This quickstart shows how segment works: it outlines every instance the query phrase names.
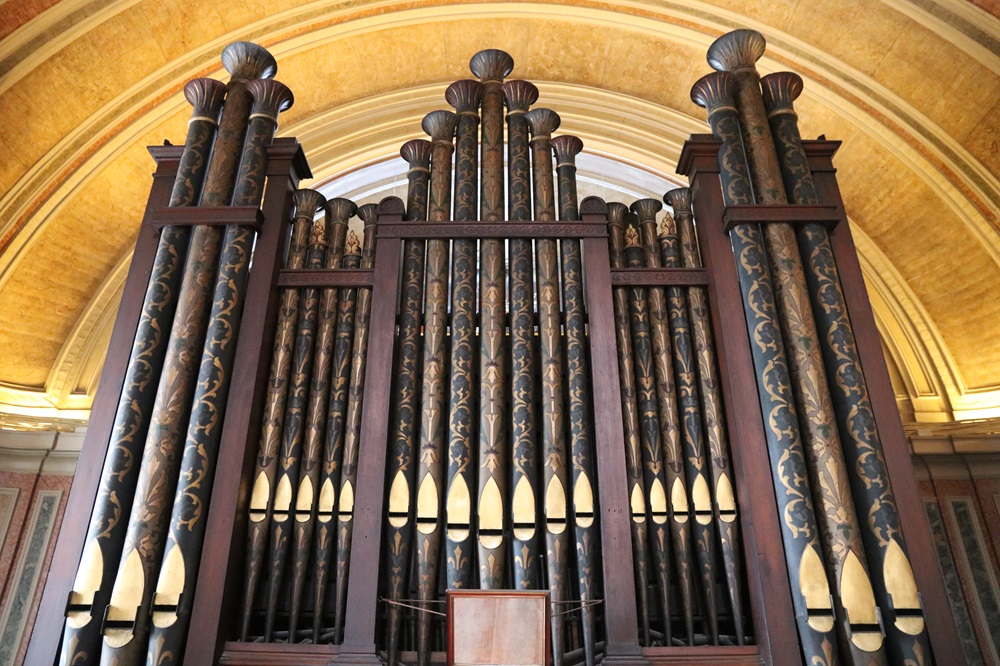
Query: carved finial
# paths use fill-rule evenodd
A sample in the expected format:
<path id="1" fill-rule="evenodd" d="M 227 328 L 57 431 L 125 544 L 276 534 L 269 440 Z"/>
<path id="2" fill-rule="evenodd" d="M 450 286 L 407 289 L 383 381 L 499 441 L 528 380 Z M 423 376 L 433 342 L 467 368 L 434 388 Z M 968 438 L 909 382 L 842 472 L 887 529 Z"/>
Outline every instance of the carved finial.
<path id="1" fill-rule="evenodd" d="M 676 235 L 676 228 L 674 219 L 670 213 L 667 211 L 661 223 L 659 236 L 671 236 Z"/>
<path id="2" fill-rule="evenodd" d="M 326 228 L 325 220 L 321 219 L 315 221 L 312 223 L 310 245 L 320 245 L 325 246 L 327 245 Z"/>
<path id="3" fill-rule="evenodd" d="M 360 240 L 357 234 L 354 230 L 349 230 L 344 251 L 346 255 L 361 255 L 361 249 Z"/>
<path id="4" fill-rule="evenodd" d="M 487 49 L 477 53 L 470 59 L 470 71 L 484 83 L 491 81 L 501 82 L 513 70 L 514 62 L 512 57 L 504 51 L 493 49 Z"/>
<path id="5" fill-rule="evenodd" d="M 363 221 L 366 228 L 375 225 L 378 219 L 379 208 L 378 204 L 372 203 L 361 205 L 357 210 L 357 214 Z"/>
<path id="6" fill-rule="evenodd" d="M 687 186 L 669 191 L 664 195 L 664 202 L 671 206 L 675 214 L 691 212 L 691 190 Z"/>
<path id="7" fill-rule="evenodd" d="M 698 80 L 693 86 L 691 92 L 691 98 L 694 103 L 707 109 L 709 118 L 716 111 L 728 109 L 735 111 L 735 96 L 737 84 L 734 76 L 728 72 L 716 72 L 707 75 Z"/>
<path id="8" fill-rule="evenodd" d="M 250 119 L 257 117 L 266 117 L 277 123 L 277 118 L 279 113 L 291 107 L 294 101 L 294 97 L 291 91 L 283 84 L 272 79 L 256 79 L 247 83 L 247 89 L 253 98 L 253 104 L 251 110 Z"/>
<path id="9" fill-rule="evenodd" d="M 638 230 L 634 225 L 630 223 L 625 230 L 625 243 L 626 247 L 639 247 L 640 245 Z"/>
<path id="10" fill-rule="evenodd" d="M 483 87 L 481 82 L 474 80 L 467 79 L 454 82 L 446 89 L 445 98 L 448 103 L 453 106 L 459 115 L 470 115 L 478 117 L 478 108 L 481 102 Z"/>
<path id="11" fill-rule="evenodd" d="M 296 217 L 303 217 L 311 219 L 315 216 L 316 212 L 324 207 L 327 203 L 326 199 L 320 192 L 310 189 L 303 188 L 293 192 L 293 204 Z"/>
<path id="12" fill-rule="evenodd" d="M 575 156 L 581 152 L 584 144 L 580 138 L 570 135 L 562 135 L 552 139 L 551 144 L 555 153 L 557 165 L 570 164 L 575 165 Z"/>
<path id="13" fill-rule="evenodd" d="M 425 116 L 422 122 L 422 128 L 431 138 L 433 142 L 442 141 L 450 143 L 455 134 L 457 123 L 457 115 L 449 111 L 440 110 L 431 112 Z"/>
<path id="14" fill-rule="evenodd" d="M 755 69 L 755 64 L 764 54 L 766 47 L 766 41 L 762 34 L 756 31 L 747 29 L 739 29 L 726 34 L 718 38 L 709 48 L 707 54 L 707 59 L 710 66 L 719 71 L 728 71 L 733 72 L 743 69 Z"/>
<path id="15" fill-rule="evenodd" d="M 342 222 L 346 223 L 349 219 L 355 215 L 358 209 L 355 203 L 345 198 L 334 198 L 328 202 L 327 207 L 331 219 L 335 222 Z"/>
<path id="16" fill-rule="evenodd" d="M 651 198 L 644 198 L 633 203 L 630 209 L 638 218 L 640 222 L 645 222 L 651 220 L 655 220 L 656 214 L 662 209 L 663 205 L 659 200 Z"/>
<path id="17" fill-rule="evenodd" d="M 762 76 L 761 83 L 764 102 L 770 116 L 780 113 L 790 113 L 794 115 L 793 101 L 803 92 L 803 82 L 800 76 L 791 72 L 779 72 Z"/>
<path id="18" fill-rule="evenodd" d="M 400 156 L 410 165 L 410 169 L 420 169 L 427 170 L 430 162 L 432 146 L 431 142 L 423 139 L 414 139 L 403 144 L 400 150 Z"/>
<path id="19" fill-rule="evenodd" d="M 532 135 L 532 140 L 539 138 L 547 138 L 560 126 L 560 118 L 558 114 L 550 109 L 542 108 L 537 108 L 525 113 Z"/>
<path id="20" fill-rule="evenodd" d="M 508 114 L 524 113 L 538 100 L 538 90 L 536 86 L 528 81 L 520 80 L 512 80 L 504 83 L 502 89 L 504 93 L 505 103 L 508 109 Z"/>
<path id="21" fill-rule="evenodd" d="M 223 51 L 221 58 L 224 67 L 233 79 L 251 80 L 272 78 L 277 73 L 277 63 L 271 54 L 264 48 L 251 42 L 240 41 L 229 44 Z"/>
<path id="22" fill-rule="evenodd" d="M 208 78 L 197 78 L 188 82 L 184 88 L 184 95 L 188 102 L 194 107 L 192 116 L 189 122 L 197 120 L 205 120 L 217 125 L 219 116 L 228 87 L 220 81 Z"/>
<path id="23" fill-rule="evenodd" d="M 621 227 L 624 224 L 625 218 L 628 213 L 628 207 L 619 202 L 609 202 L 607 206 L 609 225 Z"/>

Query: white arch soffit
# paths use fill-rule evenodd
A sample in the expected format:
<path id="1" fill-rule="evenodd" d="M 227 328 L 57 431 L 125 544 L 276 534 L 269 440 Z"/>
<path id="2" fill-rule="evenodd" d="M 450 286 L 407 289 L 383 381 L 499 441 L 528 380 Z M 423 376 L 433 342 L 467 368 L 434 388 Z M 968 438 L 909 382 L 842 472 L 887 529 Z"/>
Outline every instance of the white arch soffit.
<path id="1" fill-rule="evenodd" d="M 280 39 L 279 30 L 321 16 L 328 19 L 357 9 L 335 9 L 337 2 L 318 2 L 280 13 L 211 42 L 175 60 L 122 93 L 61 141 L 31 168 L 0 201 L 0 234 L 24 213 L 35 193 L 43 190 L 59 167 L 85 157 L 89 150 L 87 138 L 125 118 L 140 117 L 125 130 L 109 139 L 50 195 L 0 257 L 0 289 L 44 223 L 57 212 L 73 192 L 92 177 L 98 167 L 119 154 L 142 130 L 153 126 L 152 116 L 162 119 L 180 111 L 186 103 L 178 93 L 157 105 L 152 102 L 183 85 L 193 71 L 210 68 L 225 45 L 236 39 L 257 39 L 264 42 Z M 995 211 L 1000 214 L 1000 182 L 938 127 L 870 78 L 800 41 L 742 15 L 692 2 L 670 3 L 670 13 L 662 11 L 665 6 L 634 2 L 622 4 L 701 24 L 719 33 L 741 25 L 759 30 L 769 38 L 770 54 L 777 54 L 795 64 L 803 64 L 879 109 L 913 139 L 953 166 L 965 186 L 979 194 Z M 526 15 L 609 26 L 675 40 L 707 49 L 713 36 L 659 20 L 600 9 L 574 7 L 571 15 L 561 5 L 519 4 L 511 6 L 486 4 L 429 7 L 396 11 L 391 14 L 354 19 L 286 39 L 269 47 L 277 59 L 338 38 L 405 24 Z M 814 79 L 806 92 L 846 116 L 861 129 L 911 164 L 924 181 L 938 191 L 1000 265 L 1000 237 L 992 226 L 926 158 L 891 131 L 870 119 L 863 111 L 833 91 L 821 90 Z M 767 56 L 758 64 L 763 74 L 780 68 Z M 381 6 L 392 7 L 392 1 L 366 5 L 369 9 Z M 152 105 L 154 111 L 140 115 L 138 110 Z M 217 65 L 211 76 L 225 74 Z M 127 103 L 138 94 L 142 99 Z M 874 92 L 884 101 L 871 98 Z"/>
<path id="2" fill-rule="evenodd" d="M 703 122 L 675 110 L 634 97 L 585 86 L 534 80 L 540 92 L 537 107 L 553 108 L 562 119 L 557 134 L 571 134 L 583 139 L 587 153 L 607 156 L 614 161 L 680 184 L 684 179 L 672 175 L 684 142 L 690 134 L 707 130 Z M 433 110 L 450 108 L 444 100 L 445 84 L 432 84 L 371 97 L 328 110 L 283 128 L 281 134 L 297 137 L 304 147 L 311 165 L 315 182 L 323 182 L 397 154 L 400 147 L 407 140 L 427 137 L 420 129 L 422 117 Z M 613 124 L 607 118 L 618 118 Z"/>

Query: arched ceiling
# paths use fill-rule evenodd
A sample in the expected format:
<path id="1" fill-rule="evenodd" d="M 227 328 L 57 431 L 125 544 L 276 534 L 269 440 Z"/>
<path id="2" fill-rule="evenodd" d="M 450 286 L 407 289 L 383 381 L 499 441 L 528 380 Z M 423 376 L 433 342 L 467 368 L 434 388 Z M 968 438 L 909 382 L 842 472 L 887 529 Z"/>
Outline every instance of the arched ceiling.
<path id="1" fill-rule="evenodd" d="M 269 2 L 232 0 L 222 5 L 176 0 L 9 0 L 0 11 L 0 425 L 27 427 L 69 426 L 86 418 L 149 185 L 152 165 L 144 146 L 183 139 L 189 109 L 179 91 L 194 76 L 226 77 L 217 58 L 225 44 L 242 38 L 264 44 L 278 58 L 280 79 L 295 91 L 295 106 L 283 115 L 279 135 L 300 137 L 317 178 L 310 184 L 338 194 L 362 192 L 372 165 L 391 159 L 403 141 L 418 136 L 421 115 L 444 105 L 443 90 L 452 80 L 468 77 L 467 59 L 483 47 L 503 48 L 516 59 L 514 75 L 538 83 L 542 103 L 563 116 L 563 130 L 583 137 L 590 155 L 610 158 L 649 175 L 651 183 L 671 178 L 685 136 L 706 130 L 703 112 L 688 100 L 691 83 L 709 71 L 704 54 L 714 37 L 736 27 L 755 27 L 769 40 L 761 72 L 790 69 L 804 76 L 807 90 L 797 105 L 804 136 L 824 135 L 845 141 L 835 163 L 905 416 L 922 422 L 1000 416 L 1000 99 L 1000 24 L 995 3 L 958 0 L 770 0 L 654 0 L 613 3 L 583 0 L 445 3 L 428 0 Z M 614 189 L 625 181 L 596 172 L 607 161 L 595 158 L 585 177 Z"/>

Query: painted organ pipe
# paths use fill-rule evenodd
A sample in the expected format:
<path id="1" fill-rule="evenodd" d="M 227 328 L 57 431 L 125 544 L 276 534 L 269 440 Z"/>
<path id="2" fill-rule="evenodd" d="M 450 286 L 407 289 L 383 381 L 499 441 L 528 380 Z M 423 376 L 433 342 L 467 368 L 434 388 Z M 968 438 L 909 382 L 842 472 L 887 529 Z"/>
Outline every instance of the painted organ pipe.
<path id="1" fill-rule="evenodd" d="M 650 645 L 649 605 L 648 600 L 649 566 L 646 542 L 647 527 L 646 518 L 646 502 L 644 488 L 644 472 L 640 441 L 640 431 L 636 392 L 629 305 L 629 289 L 625 287 L 613 287 L 613 302 L 621 393 L 630 513 L 630 528 L 632 540 L 632 548 L 642 645 Z M 609 244 L 611 267 L 615 269 L 625 268 L 624 239 L 626 219 L 629 215 L 628 209 L 624 204 L 613 202 L 608 204 L 609 234 Z"/>
<path id="2" fill-rule="evenodd" d="M 295 288 L 284 288 L 281 293 L 277 326 L 268 386 L 268 399 L 264 410 L 277 415 L 277 406 L 270 401 L 281 399 L 281 424 L 284 419 L 284 391 L 279 398 L 275 395 L 278 389 L 286 390 L 295 325 L 298 313 L 299 290 Z M 294 211 L 291 236 L 285 268 L 300 269 L 304 267 L 316 209 L 321 203 L 319 194 L 309 190 L 299 190 L 293 195 Z M 264 487 L 260 482 L 263 469 L 259 452 L 254 496 L 251 497 L 250 518 L 251 540 L 256 519 L 265 520 L 263 511 L 256 502 L 262 500 L 256 493 Z M 258 568 L 248 567 L 247 594 L 243 620 L 242 639 L 246 641 L 253 600 L 250 577 L 256 582 L 256 574 L 263 565 L 263 552 Z M 265 434 L 271 436 L 266 416 L 261 438 L 263 443 Z M 281 429 L 273 433 L 275 446 L 279 440 Z M 276 464 L 277 449 L 272 453 Z M 251 559 L 256 554 L 250 552 Z"/>
<path id="3" fill-rule="evenodd" d="M 286 404 L 274 502 L 270 526 L 264 642 L 271 642 L 276 614 L 281 602 L 288 549 L 293 520 L 293 503 L 301 465 L 306 427 L 306 414 L 313 363 L 319 304 L 319 288 L 307 287 L 300 290 L 288 394 Z M 315 270 L 322 267 L 327 247 L 327 241 L 322 222 L 313 222 L 303 268 Z M 296 193 L 305 213 L 313 215 L 326 205 L 326 199 L 316 191 L 300 191 Z"/>
<path id="4" fill-rule="evenodd" d="M 112 429 L 112 440 L 109 446 L 79 568 L 68 602 L 60 663 L 67 664 L 93 660 L 100 651 L 101 616 L 108 602 L 119 562 L 127 525 L 120 517 L 130 512 L 139 471 L 139 461 L 149 425 L 149 417 L 167 349 L 167 337 L 162 333 L 169 328 L 178 304 L 177 294 L 188 249 L 191 228 L 184 226 L 167 226 L 161 232 Z M 203 78 L 190 81 L 184 88 L 185 97 L 194 108 L 188 124 L 188 133 L 169 201 L 169 207 L 190 206 L 198 202 L 226 88 L 221 82 Z"/>
<path id="5" fill-rule="evenodd" d="M 474 448 L 478 440 L 476 428 L 476 335 L 476 241 L 472 239 L 455 239 L 453 246 L 451 280 L 451 311 L 450 364 L 448 402 L 446 534 L 447 587 L 451 589 L 473 589 L 477 580 L 473 563 L 474 538 L 471 497 L 471 488 L 475 487 L 474 463 L 478 461 Z M 446 91 L 446 99 L 455 108 L 457 116 L 454 198 L 454 220 L 459 221 L 473 221 L 478 215 L 477 202 L 478 112 L 483 84 L 473 80 L 462 80 L 452 84 Z M 447 249 L 447 241 L 431 241 L 444 244 Z"/>
<path id="6" fill-rule="evenodd" d="M 885 663 L 879 613 L 868 571 L 853 499 L 848 489 L 850 485 L 805 277 L 792 226 L 785 223 L 770 223 L 763 228 L 769 266 L 777 287 L 776 300 L 778 315 L 787 348 L 795 399 L 806 449 L 814 498 L 823 511 L 820 526 L 827 566 L 834 583 L 839 639 L 846 655 L 858 663 Z M 708 59 L 714 69 L 732 72 L 736 85 L 736 106 L 740 115 L 750 175 L 758 204 L 787 204 L 780 168 L 765 111 L 755 62 L 765 53 L 764 37 L 752 30 L 736 30 L 721 37 L 709 48 Z"/>
<path id="7" fill-rule="evenodd" d="M 675 344 L 675 362 L 681 356 L 680 366 L 691 363 L 689 356 L 693 351 L 697 368 L 697 383 L 693 390 L 700 392 L 700 403 L 708 449 L 708 463 L 711 471 L 715 522 L 718 532 L 737 642 L 744 644 L 746 632 L 742 608 L 742 563 L 734 492 L 717 364 L 706 289 L 697 285 L 688 288 L 670 287 L 666 290 L 672 330 L 689 329 L 693 348 L 687 353 L 682 345 Z M 667 268 L 700 268 L 702 264 L 695 239 L 689 188 L 680 188 L 666 193 L 664 200 L 673 207 L 677 223 L 668 214 L 663 223 L 664 227 L 659 239 L 662 265 Z M 695 367 L 686 370 L 694 380 Z M 673 332 L 675 340 L 684 338 L 679 332 Z"/>
<path id="8" fill-rule="evenodd" d="M 421 394 L 420 463 L 419 461 L 416 518 L 418 567 L 418 600 L 422 608 L 437 597 L 440 546 L 447 526 L 441 510 L 445 487 L 445 474 L 447 398 L 445 394 L 447 376 L 448 240 L 432 239 L 427 242 L 423 366 L 423 380 Z M 433 111 L 424 118 L 422 128 L 431 137 L 432 147 L 428 219 L 433 222 L 448 221 L 451 210 L 452 155 L 457 116 L 449 111 Z M 419 664 L 429 664 L 431 649 L 431 614 L 424 612 L 418 616 L 417 652 Z"/>
<path id="9" fill-rule="evenodd" d="M 920 663 L 929 657 L 930 649 L 917 588 L 907 555 L 894 498 L 890 485 L 872 408 L 828 233 L 825 227 L 816 222 L 796 226 L 795 233 L 803 263 L 827 374 L 853 495 L 860 516 L 866 517 L 860 527 L 874 585 L 875 596 L 883 615 L 888 654 L 893 663 Z M 819 204 L 819 197 L 803 149 L 793 102 L 802 92 L 802 79 L 789 71 L 764 76 L 761 80 L 764 100 L 787 195 L 794 204 Z"/>
<path id="10" fill-rule="evenodd" d="M 541 393 L 543 508 L 546 542 L 546 564 L 550 602 L 558 610 L 567 598 L 569 568 L 568 489 L 566 430 L 560 302 L 560 279 L 556 241 L 552 239 L 539 239 L 536 244 L 536 266 L 539 324 Z M 548 109 L 537 108 L 525 113 L 531 132 L 531 144 L 535 220 L 555 221 L 555 203 L 551 134 L 559 125 L 559 115 Z M 563 618 L 553 613 L 551 624 L 551 641 L 554 665 L 562 665 L 567 643 Z"/>
<path id="11" fill-rule="evenodd" d="M 495 238 L 483 238 L 480 245 L 479 289 L 480 293 L 480 419 L 478 455 L 478 489 L 477 498 L 479 574 L 479 585 L 483 590 L 504 588 L 505 555 L 506 549 L 503 536 L 504 516 L 507 507 L 506 488 L 507 433 L 505 336 L 506 320 L 506 273 L 503 241 Z M 470 70 L 483 83 L 481 109 L 480 222 L 498 223 L 504 220 L 504 103 L 503 80 L 513 69 L 513 59 L 503 51 L 490 49 L 479 52 L 471 59 Z"/>
<path id="12" fill-rule="evenodd" d="M 251 225 L 231 225 L 226 227 L 212 302 L 212 308 L 180 468 L 180 475 L 173 504 L 166 550 L 153 600 L 152 631 L 149 642 L 149 663 L 177 663 L 183 650 L 204 537 L 211 492 L 245 296 L 255 231 Z M 267 162 L 266 149 L 276 131 L 278 114 L 292 105 L 292 94 L 285 86 L 273 80 L 255 80 L 246 85 L 254 100 L 232 205 L 239 206 L 258 205 L 262 198 Z"/>
<path id="13" fill-rule="evenodd" d="M 664 465 L 660 443 L 660 424 L 657 413 L 657 380 L 654 368 L 654 357 L 649 307 L 649 288 L 638 286 L 628 287 L 629 321 L 631 330 L 632 352 L 643 475 L 643 483 L 648 503 L 646 514 L 648 525 L 649 548 L 658 596 L 665 640 L 671 639 L 670 577 L 670 540 L 667 523 L 669 518 L 665 490 Z M 625 231 L 625 267 L 640 269 L 643 265 L 643 255 L 635 216 L 631 215 Z"/>
<path id="14" fill-rule="evenodd" d="M 313 366 L 308 398 L 305 426 L 305 437 L 292 525 L 292 590 L 288 629 L 290 643 L 296 642 L 298 625 L 303 603 L 302 599 L 310 556 L 313 535 L 320 507 L 318 502 L 327 503 L 334 497 L 333 483 L 320 485 L 321 466 L 323 455 L 336 331 L 339 296 L 337 288 L 325 287 L 320 290 Z M 322 229 L 328 244 L 322 266 L 325 270 L 341 268 L 349 220 L 357 211 L 356 205 L 347 199 L 337 198 L 326 203 L 324 219 L 315 223 L 314 233 Z"/>
<path id="15" fill-rule="evenodd" d="M 649 291 L 652 340 L 657 370 L 657 381 L 661 398 L 661 414 L 677 415 L 676 427 L 668 422 L 665 436 L 666 446 L 674 447 L 671 437 L 679 437 L 683 473 L 686 478 L 690 501 L 691 535 L 697 561 L 696 580 L 700 581 L 701 596 L 710 639 L 713 644 L 718 644 L 718 614 L 715 591 L 716 572 L 715 533 L 708 478 L 708 463 L 705 448 L 705 435 L 700 415 L 701 403 L 695 379 L 690 332 L 681 319 L 671 319 L 667 297 L 672 288 L 653 287 Z M 661 267 L 654 214 L 663 206 L 655 199 L 645 199 L 634 203 L 631 209 L 639 215 L 639 228 L 645 268 Z M 682 507 L 679 500 L 674 508 L 675 516 Z M 663 394 L 670 397 L 663 402 Z"/>
<path id="16" fill-rule="evenodd" d="M 592 666 L 596 659 L 595 650 L 596 636 L 594 607 L 586 604 L 600 598 L 600 587 L 597 573 L 600 569 L 600 548 L 594 488 L 594 434 L 592 425 L 590 375 L 587 351 L 581 248 L 579 239 L 562 239 L 560 244 L 563 274 L 563 305 L 565 316 L 566 359 L 573 493 L 572 511 L 576 548 L 576 569 L 579 599 L 583 605 L 581 610 L 585 663 Z M 575 221 L 580 219 L 577 193 L 575 156 L 583 149 L 583 142 L 575 136 L 558 136 L 551 141 L 556 158 L 560 220 Z"/>
<path id="17" fill-rule="evenodd" d="M 327 599 L 331 577 L 336 575 L 331 569 L 336 553 L 340 483 L 343 466 L 343 456 L 352 370 L 352 356 L 357 318 L 357 306 L 360 288 L 347 287 L 340 290 L 330 383 L 330 393 L 327 410 L 320 488 L 313 552 L 314 571 L 313 584 L 313 642 L 318 644 L 325 636 L 323 629 L 327 624 Z M 361 265 L 361 241 L 353 231 L 348 231 L 342 268 L 355 269 Z M 336 639 L 336 617 L 334 619 L 334 639 Z M 357 212 L 356 207 L 351 207 L 352 214 Z"/>
<path id="18" fill-rule="evenodd" d="M 417 466 L 416 452 L 420 413 L 420 384 L 421 352 L 420 337 L 423 297 L 425 240 L 406 240 L 403 247 L 402 288 L 400 311 L 398 359 L 396 369 L 396 392 L 390 443 L 388 512 L 386 540 L 388 549 L 386 566 L 387 596 L 389 600 L 399 602 L 408 597 L 414 513 L 411 489 L 415 486 Z M 409 166 L 406 221 L 426 221 L 432 143 L 425 140 L 412 140 L 402 146 L 400 153 Z M 388 661 L 390 665 L 398 664 L 402 614 L 399 604 L 389 604 L 387 624 Z"/>
<path id="19" fill-rule="evenodd" d="M 781 531 L 800 641 L 806 663 L 838 663 L 838 654 L 832 598 L 822 559 L 818 525 L 809 484 L 805 450 L 799 428 L 790 372 L 775 304 L 774 289 L 766 263 L 763 235 L 758 224 L 738 224 L 730 232 L 744 304 L 744 312 L 752 342 L 751 351 L 756 374 L 775 491 L 781 519 Z M 692 87 L 691 98 L 695 103 L 706 108 L 712 132 L 722 143 L 718 158 L 724 202 L 728 206 L 753 204 L 753 198 L 734 99 L 736 83 L 732 74 L 721 72 L 704 76 Z"/>
<path id="20" fill-rule="evenodd" d="M 336 512 L 337 525 L 334 612 L 334 640 L 339 643 L 342 639 L 354 521 L 354 500 L 356 492 L 358 459 L 361 429 L 361 423 L 372 298 L 372 287 L 358 287 L 347 406 L 344 418 L 344 433 L 340 484 Z M 364 224 L 364 235 L 360 267 L 369 270 L 374 268 L 376 245 L 376 225 L 378 217 L 378 205 L 373 203 L 360 206 L 357 212 Z"/>
<path id="21" fill-rule="evenodd" d="M 264 561 L 268 527 L 273 508 L 279 449 L 284 421 L 285 399 L 287 395 L 292 348 L 299 295 L 298 290 L 285 288 L 281 295 L 278 320 L 259 444 L 256 468 L 250 502 L 247 554 L 247 569 L 241 627 L 241 639 L 246 640 L 256 591 Z M 309 226 L 302 227 L 306 235 L 298 239 L 302 244 L 291 243 L 287 268 L 301 268 L 305 258 Z M 219 152 L 218 146 L 213 156 Z"/>
<path id="22" fill-rule="evenodd" d="M 510 263 L 511 415 L 511 477 L 512 497 L 510 509 L 514 576 L 513 587 L 517 589 L 538 589 L 540 565 L 536 500 L 538 493 L 537 408 L 534 300 L 534 275 L 532 242 L 527 239 L 510 239 Z M 528 125 L 525 114 L 538 97 L 537 87 L 527 81 L 515 80 L 503 84 L 507 108 L 508 142 L 508 219 L 514 223 L 532 220 L 531 179 L 529 161 Z"/>
<path id="23" fill-rule="evenodd" d="M 191 247 L 211 252 L 202 260 L 190 253 L 173 326 L 168 355 L 152 416 L 123 553 L 105 622 L 102 664 L 135 663 L 145 655 L 153 598 L 171 518 L 170 504 L 176 488 L 185 434 L 195 447 L 204 444 L 207 450 L 217 448 L 221 427 L 217 422 L 224 409 L 255 229 L 246 225 L 229 225 L 224 230 L 215 226 L 199 226 L 192 235 Z M 219 152 L 228 152 L 229 144 L 216 145 L 202 201 L 202 205 L 258 205 L 261 199 L 267 161 L 266 150 L 276 129 L 278 113 L 292 104 L 291 91 L 276 81 L 257 79 L 242 86 L 229 85 L 229 98 L 220 123 L 219 141 L 235 140 L 238 128 L 243 128 L 246 108 L 234 99 L 252 98 L 243 150 L 231 150 L 241 156 L 235 182 L 216 165 L 233 157 L 213 159 Z M 183 565 L 174 557 L 166 574 L 171 580 L 171 598 L 183 588 Z M 227 123 L 227 114 L 235 105 L 234 120 Z M 193 359 L 201 359 L 197 374 Z"/>

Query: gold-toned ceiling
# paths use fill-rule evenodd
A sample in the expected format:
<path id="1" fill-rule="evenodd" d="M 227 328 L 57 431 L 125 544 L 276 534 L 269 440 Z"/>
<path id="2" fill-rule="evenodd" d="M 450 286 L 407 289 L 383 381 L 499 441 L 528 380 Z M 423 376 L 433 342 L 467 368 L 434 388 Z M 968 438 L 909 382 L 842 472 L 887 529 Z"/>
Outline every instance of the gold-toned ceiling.
<path id="1" fill-rule="evenodd" d="M 592 151 L 671 178 L 679 147 L 689 132 L 706 131 L 702 111 L 689 101 L 690 85 L 709 70 L 703 54 L 714 37 L 737 26 L 760 30 L 770 42 L 761 72 L 791 69 L 804 76 L 807 90 L 798 105 L 804 135 L 843 139 L 836 165 L 905 414 L 917 420 L 942 421 L 1000 414 L 1000 30 L 995 3 L 958 0 L 654 0 L 613 3 L 585 0 L 444 3 L 427 0 L 272 2 L 233 0 L 218 4 L 173 0 L 12 0 L 0 7 L 0 424 L 38 425 L 86 417 L 150 181 L 151 161 L 144 146 L 183 139 L 188 109 L 179 92 L 185 80 L 205 74 L 225 79 L 217 57 L 226 43 L 245 38 L 267 45 L 279 62 L 278 78 L 292 88 L 297 99 L 278 133 L 302 139 L 319 184 L 391 156 L 402 142 L 417 135 L 421 115 L 442 104 L 445 84 L 467 76 L 468 57 L 483 47 L 503 48 L 516 58 L 515 76 L 538 82 L 543 102 L 561 112 L 565 130 L 579 134 Z"/>

